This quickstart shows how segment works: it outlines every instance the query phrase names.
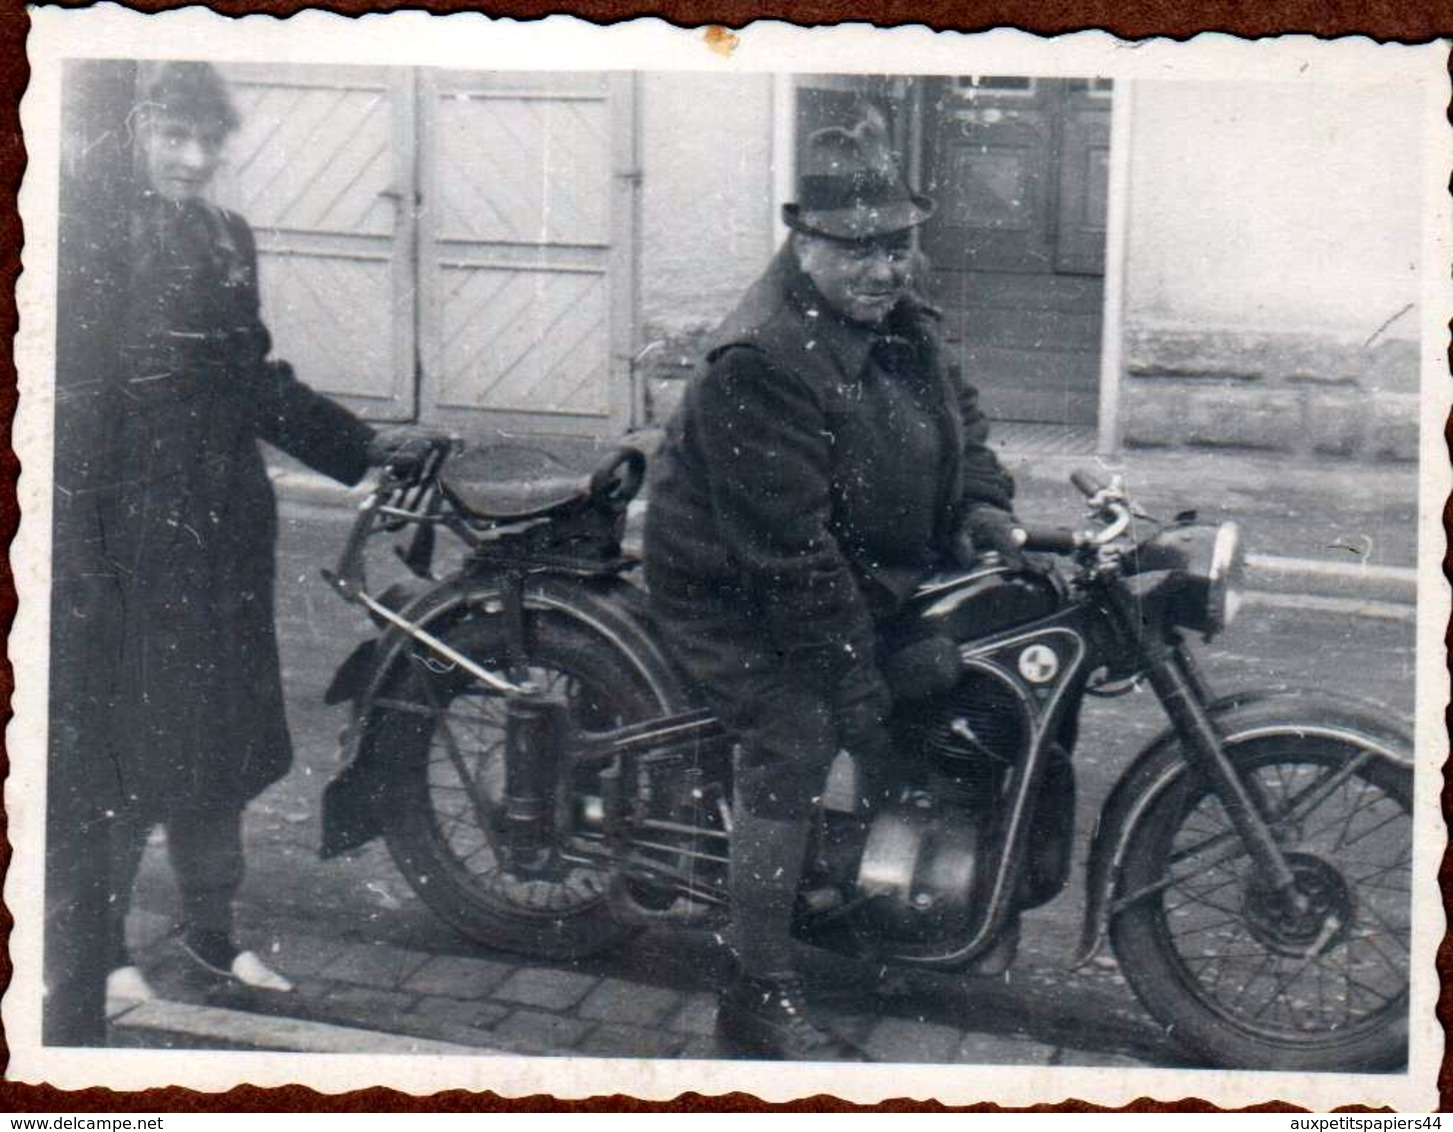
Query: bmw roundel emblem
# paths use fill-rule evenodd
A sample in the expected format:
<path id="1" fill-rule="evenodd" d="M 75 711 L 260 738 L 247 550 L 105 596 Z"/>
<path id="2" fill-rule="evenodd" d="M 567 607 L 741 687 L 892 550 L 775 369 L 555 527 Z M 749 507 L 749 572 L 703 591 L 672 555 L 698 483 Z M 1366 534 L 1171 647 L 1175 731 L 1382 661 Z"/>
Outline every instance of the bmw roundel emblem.
<path id="1" fill-rule="evenodd" d="M 1046 645 L 1036 643 L 1024 649 L 1020 654 L 1018 660 L 1018 668 L 1021 675 L 1032 684 L 1043 684 L 1053 680 L 1058 673 L 1060 665 L 1059 657 L 1055 651 Z"/>

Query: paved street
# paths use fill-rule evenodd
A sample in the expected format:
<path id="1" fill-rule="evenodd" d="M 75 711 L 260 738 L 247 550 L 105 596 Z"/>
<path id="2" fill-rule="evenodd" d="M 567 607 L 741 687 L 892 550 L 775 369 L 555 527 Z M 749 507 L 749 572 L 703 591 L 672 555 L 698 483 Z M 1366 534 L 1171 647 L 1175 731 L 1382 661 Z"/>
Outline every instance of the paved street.
<path id="1" fill-rule="evenodd" d="M 324 588 L 317 570 L 333 562 L 350 518 L 347 511 L 292 505 L 285 509 L 279 575 L 283 663 L 297 757 L 294 772 L 250 808 L 247 830 L 249 873 L 239 906 L 240 936 L 299 982 L 298 994 L 281 998 L 209 984 L 186 967 L 168 937 L 177 905 L 160 843 L 148 850 L 132 930 L 143 959 L 165 999 L 189 1005 L 197 1019 L 219 1010 L 283 1014 L 318 1024 L 329 1042 L 358 1040 L 361 1049 L 398 1049 L 398 1037 L 349 1036 L 348 1028 L 484 1050 L 607 1056 L 711 1058 L 712 993 L 726 962 L 723 946 L 709 931 L 652 930 L 619 952 L 572 965 L 552 965 L 485 950 L 457 936 L 417 901 L 379 844 L 326 864 L 317 858 L 320 792 L 336 768 L 337 739 L 346 711 L 322 706 L 321 696 L 334 668 L 367 630 L 367 621 Z M 811 974 L 840 1026 L 881 1059 L 932 1062 L 1094 1065 L 1177 1064 L 1175 1051 L 1138 1004 L 1108 956 L 1075 973 L 1064 966 L 1078 938 L 1084 849 L 1099 805 L 1122 767 L 1164 724 L 1149 692 L 1089 706 L 1078 755 L 1080 853 L 1069 889 L 1052 905 L 1028 915 L 1019 961 L 1007 978 L 969 979 L 922 973 L 884 982 L 847 960 L 816 954 Z M 1293 683 L 1369 696 L 1410 715 L 1413 704 L 1413 625 L 1405 616 L 1366 617 L 1281 602 L 1247 609 L 1235 630 L 1203 652 L 1210 676 L 1221 689 Z M 115 1040 L 127 1044 L 228 1045 L 227 1038 L 181 1022 L 184 1015 L 150 1005 L 119 1016 Z M 1034 488 L 1025 517 L 1050 522 L 1072 518 L 1067 496 Z M 280 1025 L 231 1042 L 273 1048 L 313 1048 Z M 1262 514 L 1256 524 L 1275 531 L 1277 517 Z"/>

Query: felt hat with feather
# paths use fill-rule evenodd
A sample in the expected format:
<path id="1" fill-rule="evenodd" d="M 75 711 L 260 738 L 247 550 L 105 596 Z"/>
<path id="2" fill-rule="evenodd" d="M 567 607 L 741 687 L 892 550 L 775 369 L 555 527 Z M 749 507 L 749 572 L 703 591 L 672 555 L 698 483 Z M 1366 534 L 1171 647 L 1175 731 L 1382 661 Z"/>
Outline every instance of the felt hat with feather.
<path id="1" fill-rule="evenodd" d="M 902 176 L 879 122 L 867 117 L 851 129 L 832 127 L 817 130 L 808 137 L 799 175 L 797 201 L 783 205 L 783 221 L 792 230 L 842 240 L 858 241 L 877 238 L 916 227 L 933 215 L 934 203 L 929 197 L 912 192 Z"/>

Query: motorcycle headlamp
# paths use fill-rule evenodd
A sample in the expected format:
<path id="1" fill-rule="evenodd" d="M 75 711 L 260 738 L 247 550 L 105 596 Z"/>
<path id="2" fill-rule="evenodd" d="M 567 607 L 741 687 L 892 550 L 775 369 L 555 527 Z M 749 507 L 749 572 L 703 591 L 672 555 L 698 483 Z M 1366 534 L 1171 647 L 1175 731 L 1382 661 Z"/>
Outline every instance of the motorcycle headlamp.
<path id="1" fill-rule="evenodd" d="M 1232 623 L 1241 603 L 1245 566 L 1238 524 L 1228 521 L 1216 526 L 1201 524 L 1184 524 L 1162 530 L 1137 548 L 1130 573 L 1136 574 L 1136 590 L 1143 601 L 1154 596 L 1166 603 L 1165 611 L 1172 623 L 1213 637 Z"/>
<path id="2" fill-rule="evenodd" d="M 1245 560 L 1238 523 L 1228 521 L 1220 524 L 1216 529 L 1212 547 L 1207 590 L 1207 633 L 1217 633 L 1228 627 L 1234 620 L 1240 607 L 1244 590 Z"/>

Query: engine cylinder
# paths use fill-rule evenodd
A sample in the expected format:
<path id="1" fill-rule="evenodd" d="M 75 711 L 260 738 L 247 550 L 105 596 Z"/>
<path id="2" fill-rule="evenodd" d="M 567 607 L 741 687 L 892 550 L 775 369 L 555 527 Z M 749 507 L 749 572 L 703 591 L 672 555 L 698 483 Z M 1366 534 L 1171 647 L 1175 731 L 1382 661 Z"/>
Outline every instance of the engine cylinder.
<path id="1" fill-rule="evenodd" d="M 968 672 L 952 691 L 935 700 L 931 710 L 913 726 L 919 733 L 913 745 L 919 752 L 931 791 L 941 800 L 974 812 L 994 807 L 1001 796 L 1008 773 L 1028 745 L 1030 724 L 1023 704 L 1004 681 L 980 672 Z"/>
<path id="2" fill-rule="evenodd" d="M 864 913 L 877 930 L 892 938 L 919 941 L 960 935 L 968 930 L 977 887 L 981 837 L 979 823 L 959 810 L 938 804 L 929 793 L 915 792 L 902 804 L 887 808 L 872 821 L 858 867 L 856 886 L 860 894 L 870 898 Z"/>

